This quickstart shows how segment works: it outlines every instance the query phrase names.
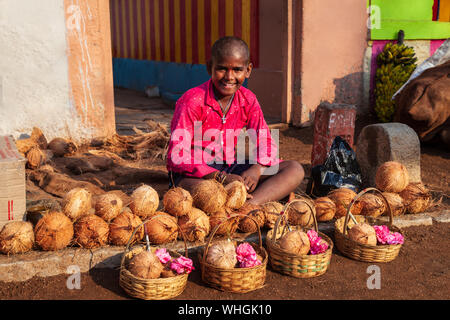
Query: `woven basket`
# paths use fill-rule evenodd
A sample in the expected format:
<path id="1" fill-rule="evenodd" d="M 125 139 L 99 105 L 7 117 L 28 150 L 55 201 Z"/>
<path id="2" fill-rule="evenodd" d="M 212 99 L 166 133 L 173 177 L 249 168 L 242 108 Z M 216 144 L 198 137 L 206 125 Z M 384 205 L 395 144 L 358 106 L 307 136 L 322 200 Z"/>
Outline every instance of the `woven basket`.
<path id="1" fill-rule="evenodd" d="M 199 253 L 199 260 L 201 267 L 202 280 L 210 286 L 219 290 L 235 293 L 246 293 L 263 287 L 266 276 L 266 270 L 268 258 L 268 254 L 262 245 L 261 231 L 257 222 L 254 218 L 241 214 L 233 214 L 216 226 L 209 237 L 206 246 Z M 217 267 L 206 262 L 207 253 L 216 232 L 222 223 L 239 216 L 251 218 L 258 227 L 259 245 L 249 242 L 255 250 L 263 259 L 261 264 L 255 267 L 243 268 L 235 268 L 229 269 Z"/>
<path id="2" fill-rule="evenodd" d="M 138 229 L 154 218 L 163 215 L 155 215 L 141 223 L 133 232 L 122 256 L 120 271 L 119 284 L 130 296 L 145 300 L 163 300 L 170 299 L 179 295 L 183 292 L 186 286 L 188 277 L 187 273 L 166 278 L 148 279 L 137 277 L 130 272 L 127 268 L 128 264 L 132 257 L 146 249 L 146 244 L 140 244 L 134 247 L 130 250 L 130 243 Z M 169 250 L 167 250 L 173 258 L 177 258 L 181 256 L 179 253 Z M 184 235 L 181 233 L 183 237 L 185 249 L 185 257 L 188 257 L 188 251 Z M 157 248 L 151 247 L 152 252 L 156 252 Z"/>
<path id="3" fill-rule="evenodd" d="M 328 243 L 329 247 L 325 252 L 314 255 L 296 255 L 282 250 L 277 242 L 288 230 L 304 229 L 297 226 L 289 226 L 285 215 L 280 215 L 277 220 L 273 229 L 268 231 L 266 238 L 266 244 L 269 255 L 269 260 L 273 269 L 281 273 L 298 278 L 307 278 L 319 276 L 326 272 L 330 263 L 332 254 L 333 244 L 332 240 L 327 236 L 318 230 L 315 208 L 307 201 L 300 199 L 289 201 L 284 210 L 285 213 L 289 205 L 295 202 L 305 202 L 309 207 L 311 209 L 314 222 L 314 229 L 322 239 Z M 279 229 L 280 223 L 283 219 L 285 221 L 284 228 Z"/>
<path id="4" fill-rule="evenodd" d="M 359 243 L 349 238 L 347 234 L 350 228 L 355 225 L 355 221 L 350 221 L 350 211 L 353 204 L 363 195 L 371 191 L 378 192 L 386 204 L 389 212 L 389 218 L 388 227 L 390 231 L 398 232 L 402 234 L 401 229 L 393 225 L 393 216 L 391 208 L 388 202 L 380 190 L 373 188 L 367 188 L 358 193 L 357 195 L 352 201 L 347 209 L 347 215 L 338 219 L 335 221 L 335 236 L 336 248 L 346 256 L 355 260 L 366 262 L 389 262 L 395 259 L 398 255 L 401 248 L 402 244 L 386 245 L 369 245 Z M 359 223 L 367 223 L 371 225 L 381 225 L 386 223 L 376 218 L 357 215 L 353 218 Z"/>

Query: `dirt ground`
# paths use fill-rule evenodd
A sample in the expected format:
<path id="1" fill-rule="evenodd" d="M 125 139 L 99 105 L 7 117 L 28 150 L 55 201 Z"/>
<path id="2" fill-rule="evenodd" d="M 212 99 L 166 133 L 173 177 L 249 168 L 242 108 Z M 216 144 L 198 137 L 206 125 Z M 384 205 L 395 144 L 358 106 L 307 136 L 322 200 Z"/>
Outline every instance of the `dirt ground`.
<path id="1" fill-rule="evenodd" d="M 369 299 L 382 300 L 389 299 L 446 300 L 450 298 L 450 273 L 448 264 L 450 259 L 449 223 L 433 223 L 433 226 L 404 228 L 406 241 L 397 259 L 389 263 L 379 263 L 381 282 L 381 289 L 368 289 L 367 280 L 370 275 L 367 269 L 371 264 L 352 260 L 341 255 L 335 248 L 328 271 L 320 277 L 307 279 L 297 279 L 279 274 L 268 267 L 265 287 L 247 294 L 234 294 L 222 292 L 208 287 L 201 280 L 200 269 L 197 259 L 193 256 L 196 269 L 190 276 L 185 291 L 174 300 L 262 300 Z M 119 271 L 110 269 L 94 269 L 81 275 L 81 289 L 68 290 L 66 285 L 67 275 L 62 275 L 45 278 L 36 277 L 25 282 L 9 283 L 0 283 L 0 300 L 117 300 L 130 299 L 119 286 Z M 120 175 L 120 179 L 112 176 L 103 176 L 99 173 L 90 173 L 90 181 L 104 187 L 108 186 L 112 189 L 118 189 L 128 193 L 140 183 L 149 183 L 162 195 L 168 188 L 164 161 L 156 159 L 149 162 L 141 162 L 125 174 Z M 450 152 L 439 145 L 424 145 L 421 149 L 421 166 L 423 182 L 431 189 L 436 197 L 442 197 L 441 210 L 450 208 L 449 194 Z M 302 164 L 308 178 L 311 168 L 311 154 L 314 131 L 310 128 L 289 128 L 280 132 L 280 152 L 282 158 L 297 160 Z M 36 199 L 46 196 L 37 186 L 30 183 L 27 191 Z M 374 122 L 372 118 L 357 119 L 355 139 L 363 126 Z M 304 191 L 307 183 L 306 179 L 299 188 Z M 83 179 L 80 174 L 77 179 Z M 328 234 L 333 239 L 334 234 Z"/>

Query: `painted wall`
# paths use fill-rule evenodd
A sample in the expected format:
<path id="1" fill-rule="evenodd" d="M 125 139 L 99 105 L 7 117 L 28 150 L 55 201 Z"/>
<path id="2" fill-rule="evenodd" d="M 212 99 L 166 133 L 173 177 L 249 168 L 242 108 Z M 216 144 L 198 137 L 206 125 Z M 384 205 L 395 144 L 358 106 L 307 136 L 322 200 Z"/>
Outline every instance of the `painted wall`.
<path id="1" fill-rule="evenodd" d="M 365 1 L 343 0 L 338 1 L 332 0 L 302 0 L 302 11 L 301 56 L 296 55 L 294 59 L 300 59 L 301 95 L 301 103 L 293 105 L 293 123 L 299 126 L 308 125 L 313 119 L 314 112 L 321 101 L 354 104 L 358 106 L 358 112 L 363 112 L 365 108 L 363 97 L 363 67 L 364 53 L 367 46 L 367 14 Z"/>
<path id="2" fill-rule="evenodd" d="M 13 1 L 1 0 L 0 5 L 0 43 L 2 43 L 0 54 L 0 135 L 13 135 L 16 139 L 22 134 L 29 134 L 34 126 L 40 127 L 49 140 L 57 136 L 71 138 L 77 142 L 96 136 L 105 136 L 115 132 L 110 46 L 109 39 L 109 22 L 101 13 L 106 9 L 108 14 L 108 1 L 102 0 L 93 1 L 27 0 Z"/>

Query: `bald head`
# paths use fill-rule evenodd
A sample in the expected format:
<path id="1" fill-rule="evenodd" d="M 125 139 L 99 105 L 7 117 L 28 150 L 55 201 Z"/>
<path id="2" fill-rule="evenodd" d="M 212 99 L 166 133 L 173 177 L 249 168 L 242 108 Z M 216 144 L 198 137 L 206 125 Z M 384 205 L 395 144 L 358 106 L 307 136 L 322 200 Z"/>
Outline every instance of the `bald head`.
<path id="1" fill-rule="evenodd" d="M 211 58 L 212 62 L 220 61 L 226 56 L 234 56 L 238 55 L 243 58 L 244 58 L 247 64 L 250 62 L 250 54 L 249 49 L 245 41 L 237 37 L 231 36 L 227 36 L 219 39 L 213 44 L 211 51 Z"/>

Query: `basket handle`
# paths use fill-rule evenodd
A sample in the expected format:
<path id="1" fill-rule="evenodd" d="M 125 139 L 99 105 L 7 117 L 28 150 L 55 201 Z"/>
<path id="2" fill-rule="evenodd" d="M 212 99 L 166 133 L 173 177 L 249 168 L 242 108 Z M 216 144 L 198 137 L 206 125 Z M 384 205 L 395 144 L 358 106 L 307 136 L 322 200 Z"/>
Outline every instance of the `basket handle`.
<path id="1" fill-rule="evenodd" d="M 123 266 L 125 259 L 126 254 L 129 250 L 129 247 L 137 231 L 144 226 L 148 222 L 157 217 L 163 216 L 167 216 L 166 215 L 158 214 L 146 219 L 138 226 L 134 229 L 132 234 L 129 239 L 124 252 L 122 256 L 121 263 L 121 267 Z M 179 225 L 177 223 L 177 227 L 183 239 L 185 250 L 185 257 L 188 257 L 188 250 L 187 245 L 184 234 L 183 233 Z M 144 228 L 144 229 L 146 233 L 146 228 Z"/>
<path id="2" fill-rule="evenodd" d="M 211 233 L 208 239 L 205 250 L 204 251 L 202 259 L 203 264 L 205 264 L 208 250 L 211 244 L 213 238 L 216 232 L 222 224 L 233 218 L 240 216 L 250 218 L 256 224 L 258 232 L 259 242 L 259 247 L 262 248 L 262 238 L 260 228 L 258 222 L 253 217 L 243 214 L 232 214 L 217 225 L 215 227 Z"/>
<path id="3" fill-rule="evenodd" d="M 349 221 L 350 215 L 355 222 L 357 222 L 356 221 L 350 211 L 354 203 L 362 196 L 367 193 L 371 191 L 375 191 L 378 192 L 386 204 L 389 212 L 389 226 L 392 226 L 393 222 L 393 216 L 391 207 L 389 203 L 385 197 L 379 189 L 371 187 L 364 189 L 356 195 L 352 201 L 350 203 L 349 207 L 347 208 L 347 212 L 345 218 L 343 229 L 343 234 L 345 235 L 347 231 L 347 226 Z"/>
<path id="4" fill-rule="evenodd" d="M 318 232 L 318 225 L 317 221 L 315 208 L 309 202 L 304 199 L 294 199 L 290 201 L 285 205 L 283 212 L 286 212 L 290 205 L 296 202 L 303 202 L 310 208 L 312 216 L 313 216 L 314 226 L 315 231 Z M 286 223 L 285 227 L 288 226 L 288 221 L 285 214 L 280 214 L 280 215 L 277 219 L 274 227 L 272 237 L 272 241 L 275 242 L 278 229 L 278 227 L 282 219 L 284 219 Z M 284 234 L 284 229 L 283 232 Z"/>

